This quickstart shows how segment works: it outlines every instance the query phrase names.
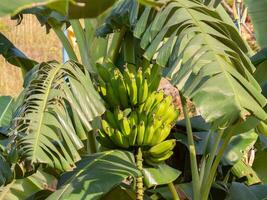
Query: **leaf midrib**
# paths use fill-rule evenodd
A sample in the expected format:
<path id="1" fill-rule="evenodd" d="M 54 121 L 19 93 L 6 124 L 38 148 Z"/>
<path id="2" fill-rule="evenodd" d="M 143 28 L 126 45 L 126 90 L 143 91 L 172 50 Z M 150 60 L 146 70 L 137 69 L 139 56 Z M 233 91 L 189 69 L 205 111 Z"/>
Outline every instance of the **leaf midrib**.
<path id="1" fill-rule="evenodd" d="M 187 6 L 180 2 L 179 2 L 183 7 L 189 14 L 197 26 L 202 32 L 204 36 L 203 38 L 205 41 L 205 42 L 211 51 L 213 52 L 214 56 L 219 64 L 220 67 L 222 71 L 230 85 L 235 95 L 235 98 L 238 105 L 240 109 L 240 113 L 242 108 L 240 101 L 241 103 L 241 101 L 237 92 L 235 89 L 235 88 L 230 80 L 228 73 L 227 73 L 222 65 L 222 63 L 217 58 L 219 57 L 214 51 L 211 44 L 208 41 L 206 37 L 208 34 L 202 27 L 198 22 L 190 11 L 190 10 Z"/>
<path id="2" fill-rule="evenodd" d="M 52 87 L 51 87 L 55 77 L 60 69 L 61 69 L 61 65 L 57 64 L 57 68 L 54 69 L 54 73 L 51 74 L 51 78 L 47 85 L 48 85 L 46 92 L 45 92 L 41 107 L 41 114 L 38 126 L 36 133 L 37 133 L 37 139 L 36 137 L 35 142 L 33 148 L 34 148 L 33 151 L 32 155 L 33 155 L 31 160 L 33 161 L 31 162 L 35 161 L 36 157 L 35 152 L 36 154 L 37 149 L 39 146 L 39 140 L 41 133 L 41 128 L 43 123 L 45 111 L 46 107 L 50 92 L 52 89 Z M 50 73 L 50 72 L 51 71 L 47 72 Z M 52 65 L 51 67 L 53 68 Z"/>

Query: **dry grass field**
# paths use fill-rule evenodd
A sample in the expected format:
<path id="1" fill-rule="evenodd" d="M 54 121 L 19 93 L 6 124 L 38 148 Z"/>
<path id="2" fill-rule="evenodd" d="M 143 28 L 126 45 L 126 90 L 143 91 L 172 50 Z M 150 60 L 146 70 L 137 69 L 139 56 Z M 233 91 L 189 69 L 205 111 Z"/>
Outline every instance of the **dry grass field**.
<path id="1" fill-rule="evenodd" d="M 47 35 L 45 27 L 41 27 L 39 23 L 34 16 L 25 16 L 22 22 L 19 26 L 16 26 L 16 21 L 12 20 L 8 18 L 0 18 L 0 31 L 18 48 L 23 52 L 29 57 L 39 62 L 51 60 L 62 61 L 62 54 L 61 45 L 54 33 L 52 31 Z M 22 81 L 22 76 L 19 68 L 13 66 L 7 63 L 1 55 L 0 57 L 0 95 L 8 95 L 15 96 L 21 91 L 23 82 Z"/>

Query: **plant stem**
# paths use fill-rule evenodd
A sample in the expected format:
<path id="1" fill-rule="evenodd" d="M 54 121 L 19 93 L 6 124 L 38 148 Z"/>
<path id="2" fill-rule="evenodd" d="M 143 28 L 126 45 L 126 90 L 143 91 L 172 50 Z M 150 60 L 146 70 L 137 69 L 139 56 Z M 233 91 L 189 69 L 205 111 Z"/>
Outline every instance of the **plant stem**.
<path id="1" fill-rule="evenodd" d="M 169 189 L 172 194 L 173 198 L 173 200 L 180 200 L 179 196 L 177 192 L 173 183 L 174 182 L 172 182 L 168 184 Z"/>
<path id="2" fill-rule="evenodd" d="M 77 57 L 73 49 L 71 44 L 61 28 L 60 27 L 52 26 L 53 29 L 57 36 L 61 42 L 68 55 L 71 60 L 78 61 Z"/>
<path id="3" fill-rule="evenodd" d="M 201 184 L 203 188 L 205 184 L 206 183 L 209 176 L 212 165 L 217 152 L 217 150 L 219 146 L 221 139 L 222 136 L 225 129 L 223 128 L 219 128 L 217 137 L 216 137 L 210 153 L 209 154 L 207 160 L 207 164 L 206 164 L 204 173 L 203 178 L 201 181 Z M 203 190 L 202 187 L 201 190 Z"/>
<path id="4" fill-rule="evenodd" d="M 144 195 L 143 180 L 143 175 L 142 175 L 136 178 L 136 200 L 142 200 L 144 199 Z M 139 146 L 136 156 L 136 161 L 137 169 L 140 170 L 141 174 L 143 173 L 143 161 L 141 148 Z"/>
<path id="5" fill-rule="evenodd" d="M 190 159 L 191 171 L 192 175 L 193 193 L 193 199 L 195 200 L 199 199 L 200 195 L 200 179 L 198 171 L 197 161 L 196 157 L 196 153 L 193 136 L 190 119 L 187 109 L 187 107 L 186 100 L 182 93 L 180 93 L 181 102 L 185 119 L 186 121 L 186 126 L 188 143 L 189 149 Z"/>
<path id="6" fill-rule="evenodd" d="M 203 196 L 202 197 L 203 200 L 207 200 L 208 198 L 212 183 L 218 166 L 225 150 L 228 145 L 233 133 L 231 128 L 226 133 L 226 138 L 225 136 L 224 141 L 218 153 L 209 173 L 208 179 L 206 183 L 204 181 L 203 184 L 204 184 L 202 188 L 203 189 L 202 192 Z"/>
<path id="7" fill-rule="evenodd" d="M 91 72 L 95 72 L 95 71 L 92 66 L 90 62 L 89 55 L 89 50 L 88 46 L 86 42 L 86 38 L 85 33 L 79 21 L 80 20 L 70 20 L 70 22 L 72 26 L 77 42 L 81 58 L 82 62 L 83 65 L 87 67 L 87 69 Z"/>

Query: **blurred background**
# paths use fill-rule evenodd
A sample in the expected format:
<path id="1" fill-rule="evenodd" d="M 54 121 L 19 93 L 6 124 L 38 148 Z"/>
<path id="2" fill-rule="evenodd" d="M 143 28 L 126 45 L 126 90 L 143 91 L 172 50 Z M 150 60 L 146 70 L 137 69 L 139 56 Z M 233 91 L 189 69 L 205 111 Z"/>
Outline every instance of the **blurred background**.
<path id="1" fill-rule="evenodd" d="M 29 15 L 27 16 L 25 15 L 20 25 L 17 26 L 16 20 L 12 20 L 8 17 L 0 18 L 0 31 L 18 48 L 25 54 L 29 57 L 39 62 L 53 60 L 62 61 L 62 49 L 61 45 L 53 31 L 46 35 L 46 31 L 45 27 L 41 27 L 39 23 L 34 16 Z M 7 95 L 16 96 L 22 89 L 22 77 L 21 73 L 20 68 L 13 66 L 5 61 L 5 59 L 0 55 L 0 95 Z"/>

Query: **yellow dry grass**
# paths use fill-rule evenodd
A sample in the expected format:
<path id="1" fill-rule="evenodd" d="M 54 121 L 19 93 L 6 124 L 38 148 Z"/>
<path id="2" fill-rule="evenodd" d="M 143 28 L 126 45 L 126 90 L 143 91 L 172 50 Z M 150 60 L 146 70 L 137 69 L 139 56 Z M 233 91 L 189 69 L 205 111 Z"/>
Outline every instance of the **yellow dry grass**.
<path id="1" fill-rule="evenodd" d="M 62 58 L 62 54 L 61 45 L 54 33 L 52 31 L 47 35 L 45 27 L 41 27 L 39 23 L 34 16 L 29 15 L 24 17 L 22 23 L 18 26 L 16 26 L 16 21 L 10 19 L 6 17 L 4 18 L 0 18 L 0 31 L 18 48 L 29 57 L 39 62 L 54 60 L 61 62 Z M 23 81 L 21 73 L 19 68 L 13 66 L 6 62 L 4 58 L 0 55 L 0 95 L 9 95 L 14 96 L 18 95 L 22 88 Z"/>

